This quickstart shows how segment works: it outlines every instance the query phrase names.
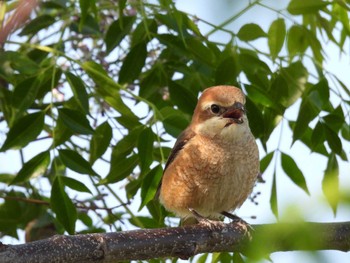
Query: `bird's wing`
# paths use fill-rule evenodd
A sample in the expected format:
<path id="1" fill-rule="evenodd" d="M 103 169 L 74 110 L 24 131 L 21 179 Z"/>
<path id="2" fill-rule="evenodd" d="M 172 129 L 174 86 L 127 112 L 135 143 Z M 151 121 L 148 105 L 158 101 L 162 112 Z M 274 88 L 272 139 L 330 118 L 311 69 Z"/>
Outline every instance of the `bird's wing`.
<path id="1" fill-rule="evenodd" d="M 164 169 L 164 173 L 167 168 L 175 159 L 178 154 L 188 142 L 191 139 L 195 136 L 195 132 L 188 128 L 181 133 L 177 139 L 177 140 L 169 156 Z"/>
<path id="2" fill-rule="evenodd" d="M 173 162 L 178 154 L 189 141 L 195 136 L 195 132 L 189 127 L 183 131 L 179 136 L 169 156 L 165 166 L 163 174 L 164 174 L 169 165 Z M 161 180 L 158 187 L 155 197 L 156 198 L 158 198 L 160 193 L 160 189 L 162 184 L 162 180 Z"/>

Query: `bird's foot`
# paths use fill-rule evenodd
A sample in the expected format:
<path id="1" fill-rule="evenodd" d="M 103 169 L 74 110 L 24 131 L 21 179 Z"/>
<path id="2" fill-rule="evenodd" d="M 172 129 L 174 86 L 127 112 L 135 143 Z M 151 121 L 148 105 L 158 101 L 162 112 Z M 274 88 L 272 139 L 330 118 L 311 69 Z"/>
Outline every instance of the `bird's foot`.
<path id="1" fill-rule="evenodd" d="M 222 222 L 213 220 L 211 220 L 205 217 L 198 213 L 195 209 L 192 208 L 188 208 L 189 210 L 193 215 L 200 225 L 206 226 L 207 227 L 211 229 L 212 229 L 216 226 L 222 225 Z"/>
<path id="2" fill-rule="evenodd" d="M 230 213 L 225 211 L 224 211 L 220 214 L 231 219 L 232 221 L 231 223 L 237 224 L 239 226 L 247 231 L 247 232 L 254 231 L 254 230 L 251 226 L 251 225 L 241 218 L 236 215 Z"/>

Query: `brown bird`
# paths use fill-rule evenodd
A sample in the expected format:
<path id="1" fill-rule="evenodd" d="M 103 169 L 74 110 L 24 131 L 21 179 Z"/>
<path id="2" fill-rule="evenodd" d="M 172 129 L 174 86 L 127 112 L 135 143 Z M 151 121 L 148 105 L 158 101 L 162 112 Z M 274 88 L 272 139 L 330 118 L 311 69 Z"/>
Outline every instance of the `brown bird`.
<path id="1" fill-rule="evenodd" d="M 257 145 L 249 127 L 245 106 L 246 99 L 241 90 L 232 86 L 216 86 L 204 90 L 197 104 L 190 125 L 180 134 L 168 159 L 158 191 L 160 201 L 166 209 L 174 213 L 186 221 L 193 222 L 193 218 L 199 219 L 203 218 L 216 219 L 223 215 L 236 218 L 228 212 L 241 206 L 250 194 L 259 173 L 259 154 Z"/>

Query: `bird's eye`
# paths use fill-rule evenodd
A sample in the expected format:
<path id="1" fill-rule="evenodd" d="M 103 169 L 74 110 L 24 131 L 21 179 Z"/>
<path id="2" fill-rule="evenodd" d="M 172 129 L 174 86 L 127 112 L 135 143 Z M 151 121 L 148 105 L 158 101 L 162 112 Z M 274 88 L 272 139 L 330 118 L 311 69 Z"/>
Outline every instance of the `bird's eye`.
<path id="1" fill-rule="evenodd" d="M 217 114 L 220 112 L 220 107 L 218 105 L 214 104 L 213 105 L 212 103 L 211 108 L 212 113 Z"/>

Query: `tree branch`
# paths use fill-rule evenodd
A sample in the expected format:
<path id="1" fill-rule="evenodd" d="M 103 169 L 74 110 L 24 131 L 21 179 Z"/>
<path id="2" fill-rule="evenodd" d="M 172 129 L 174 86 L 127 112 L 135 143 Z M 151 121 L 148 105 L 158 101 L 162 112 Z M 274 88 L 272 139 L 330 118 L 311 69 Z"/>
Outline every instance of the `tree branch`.
<path id="1" fill-rule="evenodd" d="M 173 257 L 187 258 L 200 253 L 211 252 L 241 252 L 253 257 L 260 257 L 276 251 L 309 250 L 331 250 L 350 251 L 350 222 L 334 223 L 294 223 L 254 225 L 252 231 L 247 231 L 247 226 L 240 223 L 232 223 L 226 224 L 219 222 L 212 227 L 204 225 L 195 225 L 183 227 L 137 230 L 113 233 L 102 233 L 69 236 L 59 235 L 46 239 L 19 245 L 5 245 L 0 242 L 0 262 L 24 262 L 28 263 L 35 262 L 112 262 L 130 260 L 142 260 L 154 258 Z"/>

